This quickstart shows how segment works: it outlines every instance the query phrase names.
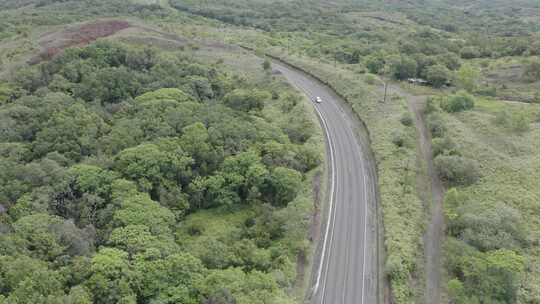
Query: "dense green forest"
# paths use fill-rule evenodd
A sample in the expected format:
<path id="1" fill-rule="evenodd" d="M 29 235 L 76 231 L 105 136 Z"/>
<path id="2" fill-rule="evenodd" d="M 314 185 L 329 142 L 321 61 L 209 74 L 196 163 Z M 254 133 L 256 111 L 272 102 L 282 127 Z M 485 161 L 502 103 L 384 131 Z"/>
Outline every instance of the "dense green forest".
<path id="1" fill-rule="evenodd" d="M 304 112 L 302 98 L 285 88 L 269 84 L 263 85 L 227 72 L 220 65 L 198 63 L 182 52 L 161 54 L 154 49 L 135 48 L 108 42 L 99 42 L 87 47 L 69 49 L 52 61 L 21 69 L 7 85 L 9 92 L 0 107 L 0 195 L 2 219 L 0 241 L 0 303 L 207 303 L 227 303 L 233 299 L 239 303 L 289 302 L 286 292 L 295 283 L 295 255 L 304 249 L 305 227 L 302 210 L 311 205 L 307 197 L 299 196 L 307 172 L 318 166 L 320 159 L 318 145 L 311 140 L 315 125 Z M 220 235 L 206 235 L 205 230 L 221 217 L 236 218 L 223 224 Z M 186 218 L 204 210 L 206 217 L 197 222 Z M 205 245 L 190 246 L 189 241 L 200 236 L 197 242 Z"/>

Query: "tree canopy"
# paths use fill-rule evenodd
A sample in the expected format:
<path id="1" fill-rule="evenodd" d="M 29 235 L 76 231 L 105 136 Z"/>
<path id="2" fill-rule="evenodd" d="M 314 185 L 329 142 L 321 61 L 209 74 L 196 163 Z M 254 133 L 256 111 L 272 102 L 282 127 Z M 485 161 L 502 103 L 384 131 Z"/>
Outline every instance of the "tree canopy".
<path id="1" fill-rule="evenodd" d="M 0 194 L 2 229 L 0 237 L 0 303 L 134 303 L 262 303 L 263 299 L 286 303 L 289 298 L 284 291 L 294 281 L 294 268 L 289 261 L 293 251 L 302 248 L 299 241 L 286 250 L 278 250 L 290 239 L 277 223 L 283 223 L 283 208 L 305 202 L 298 196 L 307 172 L 320 164 L 319 150 L 309 140 L 315 131 L 298 98 L 290 89 L 273 81 L 259 85 L 226 72 L 224 67 L 194 61 L 180 53 L 162 53 L 155 50 L 102 41 L 83 48 L 68 49 L 50 61 L 22 69 L 8 86 L 25 91 L 21 96 L 0 103 Z M 236 215 L 246 220 L 227 224 L 235 230 L 219 239 L 214 235 L 202 243 L 208 245 L 209 253 L 185 246 L 188 238 L 197 236 L 195 227 L 186 235 L 181 227 L 188 218 L 204 212 L 214 212 L 217 218 Z M 305 233 L 294 232 L 294 238 L 304 239 Z M 272 96 L 270 88 L 283 90 Z"/>

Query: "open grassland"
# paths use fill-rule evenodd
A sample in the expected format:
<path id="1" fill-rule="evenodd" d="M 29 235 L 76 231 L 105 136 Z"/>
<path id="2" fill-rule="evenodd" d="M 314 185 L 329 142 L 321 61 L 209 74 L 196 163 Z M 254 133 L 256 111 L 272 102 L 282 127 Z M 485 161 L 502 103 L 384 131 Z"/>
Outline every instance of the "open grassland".
<path id="1" fill-rule="evenodd" d="M 531 78 L 526 75 L 527 67 L 530 61 L 540 60 L 539 56 L 532 56 L 526 57 L 518 56 L 516 57 L 508 57 L 492 60 L 475 60 L 474 63 L 482 73 L 482 80 L 489 89 L 488 93 L 499 98 L 504 100 L 534 103 L 540 103 L 540 79 Z"/>
<path id="2" fill-rule="evenodd" d="M 497 299 L 513 303 L 534 303 L 539 300 L 540 273 L 538 256 L 540 252 L 540 155 L 537 150 L 540 145 L 540 105 L 512 103 L 490 99 L 477 98 L 475 109 L 455 114 L 441 113 L 448 138 L 454 142 L 453 152 L 447 152 L 473 161 L 477 178 L 473 183 L 450 185 L 455 187 L 448 191 L 445 201 L 449 236 L 446 246 L 446 265 L 450 273 L 449 292 L 452 300 L 458 303 L 470 303 L 470 301 L 492 301 Z M 486 280 L 491 283 L 483 284 Z"/>

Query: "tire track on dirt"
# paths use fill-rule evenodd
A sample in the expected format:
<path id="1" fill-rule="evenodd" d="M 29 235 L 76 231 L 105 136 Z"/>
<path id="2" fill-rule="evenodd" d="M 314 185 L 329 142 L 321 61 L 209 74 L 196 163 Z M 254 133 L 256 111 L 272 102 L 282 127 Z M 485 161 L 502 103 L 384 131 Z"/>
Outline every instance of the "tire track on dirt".
<path id="1" fill-rule="evenodd" d="M 408 93 L 403 89 L 396 85 L 389 85 L 389 93 L 398 95 L 406 99 L 410 111 L 413 115 L 418 136 L 418 152 L 426 166 L 427 175 L 427 179 L 422 179 L 423 182 L 429 182 L 428 189 L 431 195 L 427 195 L 423 197 L 424 203 L 429 209 L 429 220 L 423 240 L 424 244 L 425 272 L 425 284 L 424 303 L 431 304 L 442 303 L 442 246 L 445 236 L 445 222 L 443 204 L 445 189 L 434 167 L 431 139 L 431 135 L 427 127 L 424 114 L 424 108 L 427 100 L 427 96 L 419 96 Z"/>

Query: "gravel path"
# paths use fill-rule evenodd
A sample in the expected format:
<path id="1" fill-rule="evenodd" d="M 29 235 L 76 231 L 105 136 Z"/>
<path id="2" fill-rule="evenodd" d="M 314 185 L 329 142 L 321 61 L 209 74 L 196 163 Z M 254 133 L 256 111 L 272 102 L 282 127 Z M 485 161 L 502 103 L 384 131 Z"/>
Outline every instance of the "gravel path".
<path id="1" fill-rule="evenodd" d="M 422 96 L 412 95 L 397 85 L 390 85 L 388 90 L 389 94 L 396 94 L 406 99 L 408 104 L 409 109 L 413 115 L 418 136 L 418 151 L 426 165 L 427 173 L 427 177 L 431 183 L 425 188 L 431 191 L 431 196 L 423 197 L 424 204 L 429 207 L 430 217 L 424 237 L 425 275 L 426 280 L 425 285 L 424 303 L 429 304 L 433 304 L 442 303 L 441 291 L 442 253 L 442 244 L 445 237 L 445 223 L 443 205 L 443 199 L 445 191 L 444 187 L 440 180 L 434 167 L 433 162 L 431 139 L 431 134 L 427 128 L 423 111 L 426 102 L 427 96 Z"/>

